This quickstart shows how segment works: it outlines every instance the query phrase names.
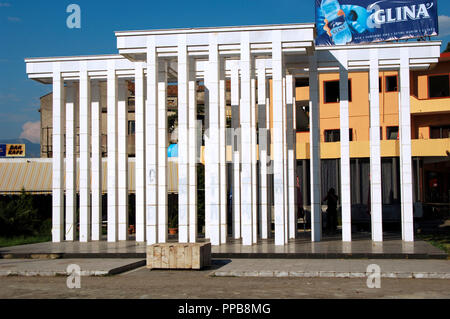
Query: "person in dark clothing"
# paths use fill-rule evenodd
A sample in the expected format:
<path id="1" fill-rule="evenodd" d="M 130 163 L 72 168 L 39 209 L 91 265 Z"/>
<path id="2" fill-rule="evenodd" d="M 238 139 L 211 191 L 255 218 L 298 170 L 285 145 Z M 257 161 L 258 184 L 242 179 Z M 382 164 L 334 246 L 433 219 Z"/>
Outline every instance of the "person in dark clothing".
<path id="1" fill-rule="evenodd" d="M 327 202 L 327 225 L 328 231 L 333 232 L 337 231 L 337 207 L 338 197 L 335 192 L 335 188 L 331 188 L 328 192 L 328 193 L 324 200 L 325 201 Z"/>

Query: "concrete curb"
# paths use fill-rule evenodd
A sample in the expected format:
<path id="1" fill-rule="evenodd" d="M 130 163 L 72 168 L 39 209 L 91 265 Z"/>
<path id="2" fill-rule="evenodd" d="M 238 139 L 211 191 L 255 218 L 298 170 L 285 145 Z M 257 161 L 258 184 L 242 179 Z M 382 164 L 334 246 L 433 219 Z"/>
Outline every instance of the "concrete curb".
<path id="1" fill-rule="evenodd" d="M 120 274 L 129 271 L 142 267 L 146 265 L 146 260 L 142 260 L 133 263 L 118 267 L 107 270 L 81 270 L 81 277 L 98 277 L 114 275 Z M 16 276 L 33 277 L 46 277 L 67 276 L 70 274 L 66 271 L 46 270 L 0 270 L 0 277 Z"/>
<path id="2" fill-rule="evenodd" d="M 258 272 L 254 271 L 250 272 L 240 271 L 216 271 L 211 274 L 212 276 L 219 277 L 249 277 L 272 278 L 346 278 L 366 278 L 373 273 L 355 272 L 345 272 L 323 271 L 294 271 L 290 272 L 280 271 L 262 271 Z M 450 273 L 405 272 L 381 272 L 381 278 L 402 279 L 450 279 Z"/>

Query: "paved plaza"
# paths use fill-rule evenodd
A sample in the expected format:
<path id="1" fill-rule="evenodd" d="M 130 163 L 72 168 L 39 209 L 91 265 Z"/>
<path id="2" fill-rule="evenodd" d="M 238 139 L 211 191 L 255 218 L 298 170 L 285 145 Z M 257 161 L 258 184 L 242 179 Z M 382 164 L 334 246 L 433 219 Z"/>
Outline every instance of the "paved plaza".
<path id="1" fill-rule="evenodd" d="M 280 258 L 311 259 L 334 259 L 338 258 L 367 259 L 447 259 L 447 254 L 441 250 L 424 241 L 418 240 L 410 243 L 402 241 L 398 233 L 385 233 L 385 241 L 378 243 L 372 242 L 369 233 L 354 233 L 352 242 L 342 242 L 340 233 L 325 236 L 321 242 L 310 242 L 310 232 L 300 232 L 295 240 L 290 240 L 286 246 L 276 246 L 273 239 L 261 240 L 256 244 L 251 246 L 242 246 L 240 240 L 228 239 L 227 244 L 219 246 L 212 246 L 212 258 Z M 34 257 L 65 258 L 146 258 L 146 244 L 137 243 L 132 240 L 113 243 L 102 241 L 85 243 L 77 242 L 68 242 L 54 243 L 50 242 L 0 248 L 0 258 L 30 258 Z M 177 237 L 170 237 L 169 242 L 177 242 Z M 205 240 L 199 239 L 199 243 Z"/>
<path id="2" fill-rule="evenodd" d="M 0 299 L 5 298 L 89 298 L 96 299 L 100 298 L 167 299 L 231 299 L 295 299 L 318 298 L 385 298 L 389 299 L 408 298 L 446 298 L 450 298 L 450 280 L 436 279 L 395 279 L 381 278 L 381 288 L 371 289 L 367 287 L 366 278 L 251 278 L 245 277 L 241 278 L 217 277 L 210 276 L 211 270 L 195 271 L 150 271 L 144 268 L 114 276 L 102 277 L 81 277 L 81 289 L 71 289 L 67 288 L 65 277 L 0 277 Z"/>

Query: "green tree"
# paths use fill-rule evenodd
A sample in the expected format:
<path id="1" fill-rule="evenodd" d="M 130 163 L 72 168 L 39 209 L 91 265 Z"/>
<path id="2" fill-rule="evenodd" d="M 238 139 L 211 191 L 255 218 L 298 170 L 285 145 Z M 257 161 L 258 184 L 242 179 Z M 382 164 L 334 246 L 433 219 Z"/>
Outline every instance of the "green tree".
<path id="1" fill-rule="evenodd" d="M 38 214 L 38 209 L 33 206 L 33 197 L 22 189 L 22 193 L 18 196 L 11 196 L 9 200 L 0 202 L 0 233 L 2 236 L 9 237 L 25 235 L 25 236 L 36 235 L 40 232 L 41 224 Z"/>

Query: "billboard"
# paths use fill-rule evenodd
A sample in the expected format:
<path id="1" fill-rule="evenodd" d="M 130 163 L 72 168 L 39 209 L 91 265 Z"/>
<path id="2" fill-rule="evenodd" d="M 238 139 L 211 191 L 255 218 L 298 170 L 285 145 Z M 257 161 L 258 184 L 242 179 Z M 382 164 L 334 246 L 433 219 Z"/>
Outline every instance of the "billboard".
<path id="1" fill-rule="evenodd" d="M 438 35 L 438 21 L 437 0 L 383 0 L 379 1 L 369 0 L 316 0 L 316 27 L 317 33 L 316 46 L 329 46 L 367 43 L 396 40 Z"/>
<path id="2" fill-rule="evenodd" d="M 25 144 L 0 144 L 0 157 L 25 157 L 26 153 Z"/>

